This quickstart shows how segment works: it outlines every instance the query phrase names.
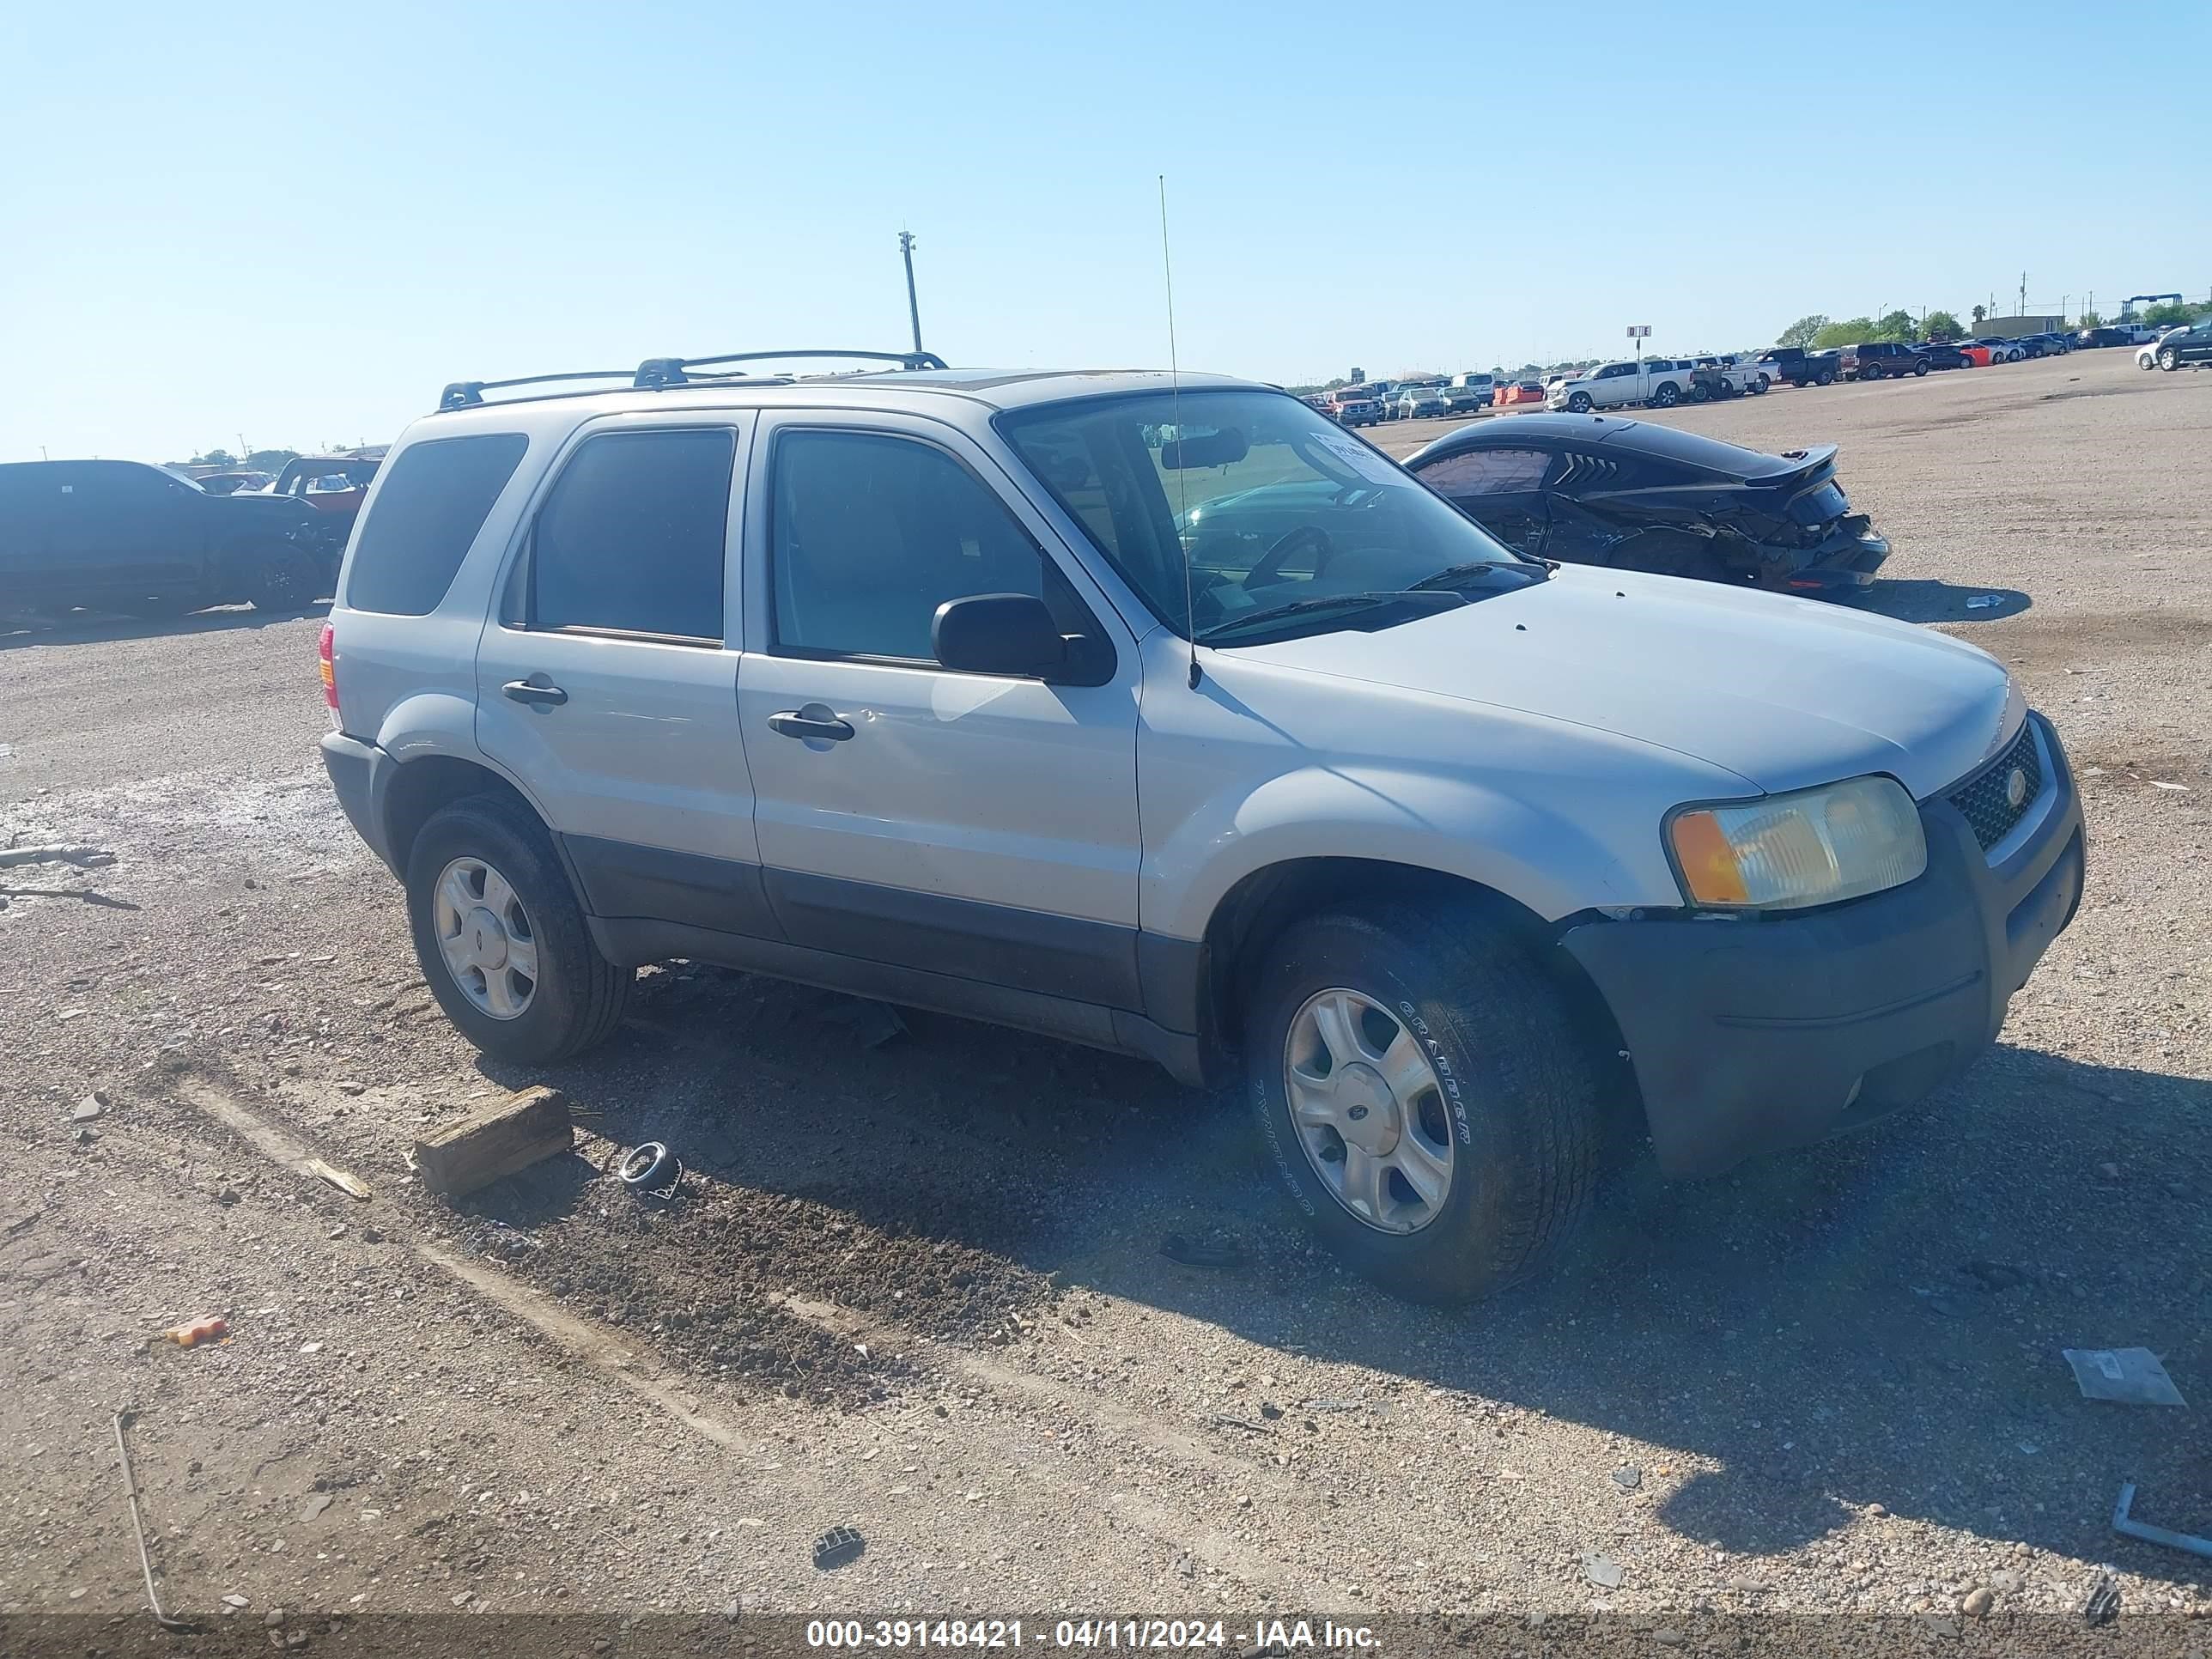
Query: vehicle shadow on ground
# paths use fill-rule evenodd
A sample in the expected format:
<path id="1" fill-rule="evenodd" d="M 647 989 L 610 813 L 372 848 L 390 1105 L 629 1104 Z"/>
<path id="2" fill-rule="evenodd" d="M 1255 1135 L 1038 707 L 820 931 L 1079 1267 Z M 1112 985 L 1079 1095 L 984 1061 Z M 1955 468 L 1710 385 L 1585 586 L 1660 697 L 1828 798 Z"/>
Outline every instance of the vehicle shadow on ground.
<path id="1" fill-rule="evenodd" d="M 1899 1516 L 2174 1576 L 2185 1561 L 2112 1536 L 2107 1517 L 2123 1478 L 2185 1522 L 2212 1513 L 2212 1468 L 2188 1413 L 2085 1402 L 2058 1351 L 2142 1345 L 2160 1352 L 2185 1396 L 2212 1398 L 2206 1261 L 2212 1261 L 2212 1083 L 2001 1047 L 1924 1107 L 1823 1146 L 1759 1159 L 1715 1182 L 1666 1182 L 1641 1153 L 1602 1184 L 1589 1224 L 1541 1278 L 1468 1309 L 1431 1310 L 1381 1295 L 1335 1266 L 1260 1164 L 1243 1109 L 1182 1090 L 1143 1064 L 926 1014 L 878 1048 L 857 1042 L 841 998 L 706 969 L 664 986 L 614 1051 L 556 1079 L 617 1144 L 668 1140 L 716 1202 L 800 1197 L 927 1252 L 938 1240 L 1004 1257 L 1031 1273 L 1211 1323 L 1257 1343 L 1369 1370 L 1377 1409 L 1408 1382 L 1497 1401 L 1623 1437 L 1662 1498 L 1656 1517 L 1685 1536 L 1750 1555 L 1784 1552 L 1833 1532 L 1875 1503 Z M 842 1238 L 832 1257 L 798 1231 L 773 1238 L 774 1272 L 810 1296 L 868 1305 Z M 590 1190 L 589 1166 L 573 1159 L 551 1189 L 483 1212 L 525 1227 L 559 1220 Z M 1183 1267 L 1159 1253 L 1167 1234 L 1229 1248 L 1230 1267 Z"/>
<path id="2" fill-rule="evenodd" d="M 319 599 L 313 606 L 296 613 L 270 613 L 240 605 L 197 611 L 177 617 L 130 617 L 106 613 L 73 612 L 59 617 L 24 620 L 0 615 L 0 651 L 36 646 L 100 643 L 156 637 L 252 629 L 327 615 L 331 602 Z"/>
<path id="3" fill-rule="evenodd" d="M 2024 613 L 2034 603 L 2029 594 L 2013 589 L 1960 586 L 1932 579 L 1881 580 L 1851 600 L 1856 608 L 1911 623 L 1973 623 L 1995 621 Z"/>

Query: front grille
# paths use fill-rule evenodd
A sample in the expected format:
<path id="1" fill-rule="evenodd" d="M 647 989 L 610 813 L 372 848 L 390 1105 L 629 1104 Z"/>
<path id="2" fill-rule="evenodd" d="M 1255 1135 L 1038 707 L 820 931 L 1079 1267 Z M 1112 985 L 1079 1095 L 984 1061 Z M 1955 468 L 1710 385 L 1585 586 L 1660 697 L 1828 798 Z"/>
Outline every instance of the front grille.
<path id="1" fill-rule="evenodd" d="M 1949 793 L 1948 799 L 1966 818 L 1984 853 L 2004 839 L 2041 795 L 2044 781 L 2041 762 L 2034 740 L 2032 722 L 2024 720 L 2019 735 L 2002 754 L 1969 780 Z M 2026 787 L 2016 806 L 2009 798 L 2009 780 L 2016 769 L 2024 775 Z"/>

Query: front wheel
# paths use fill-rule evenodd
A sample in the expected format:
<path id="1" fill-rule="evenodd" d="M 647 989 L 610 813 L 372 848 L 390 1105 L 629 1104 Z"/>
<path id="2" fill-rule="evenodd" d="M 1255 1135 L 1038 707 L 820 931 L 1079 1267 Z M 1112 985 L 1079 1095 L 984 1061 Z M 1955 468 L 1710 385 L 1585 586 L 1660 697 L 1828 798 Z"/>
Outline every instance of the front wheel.
<path id="1" fill-rule="evenodd" d="M 1912 372 L 1916 377 L 1924 377 L 1929 371 L 1931 367 L 1926 360 L 1923 359 L 1916 362 Z"/>
<path id="2" fill-rule="evenodd" d="M 1751 388 L 1753 395 L 1765 395 L 1771 388 L 1771 381 L 1766 374 L 1761 374 L 1757 378 Z"/>
<path id="3" fill-rule="evenodd" d="M 613 1034 L 627 1006 L 635 971 L 608 962 L 597 950 L 572 887 L 543 825 L 520 801 L 501 794 L 467 796 L 437 811 L 419 832 L 408 860 L 406 887 L 413 942 L 422 973 L 451 1022 L 481 1051 L 509 1062 L 535 1066 L 565 1060 L 598 1046 Z"/>
<path id="4" fill-rule="evenodd" d="M 1570 395 L 1565 405 L 1569 411 L 1578 414 L 1587 414 L 1592 410 L 1592 401 L 1587 393 L 1579 392 Z"/>
<path id="5" fill-rule="evenodd" d="M 2166 372 L 2176 372 L 2179 367 L 2180 360 L 2178 349 L 2172 347 L 2161 348 L 2158 354 L 2158 361 L 2160 370 Z"/>
<path id="6" fill-rule="evenodd" d="M 1654 406 L 1663 409 L 1672 407 L 1680 401 L 1680 394 L 1679 388 L 1671 382 L 1662 384 L 1656 389 L 1651 400 Z"/>
<path id="7" fill-rule="evenodd" d="M 250 583 L 249 600 L 255 610 L 278 615 L 296 615 L 307 610 L 320 596 L 320 572 L 316 562 L 300 548 L 288 545 L 274 549 L 263 555 Z"/>
<path id="8" fill-rule="evenodd" d="M 1370 911 L 1323 914 L 1291 925 L 1259 961 L 1244 1026 L 1249 1094 L 1276 1169 L 1316 1230 L 1362 1275 L 1409 1299 L 1456 1303 L 1499 1286 L 1527 1272 L 1566 1233 L 1584 1208 L 1598 1162 L 1601 1125 L 1595 1074 L 1565 1000 L 1537 966 L 1473 909 L 1384 903 Z"/>

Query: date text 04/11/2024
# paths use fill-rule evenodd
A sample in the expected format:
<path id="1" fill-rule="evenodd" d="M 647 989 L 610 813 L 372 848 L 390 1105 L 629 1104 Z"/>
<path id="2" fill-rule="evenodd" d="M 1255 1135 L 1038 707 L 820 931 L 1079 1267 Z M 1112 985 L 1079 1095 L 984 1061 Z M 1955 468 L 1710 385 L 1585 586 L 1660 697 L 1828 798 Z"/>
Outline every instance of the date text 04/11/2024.
<path id="1" fill-rule="evenodd" d="M 1280 1620 L 1257 1621 L 1250 1631 L 1229 1629 L 1223 1620 L 1106 1619 L 1089 1618 L 1024 1624 L 1022 1620 L 818 1620 L 808 1621 L 805 1636 L 809 1648 L 862 1650 L 1019 1648 L 1027 1645 L 1062 1649 L 1146 1650 L 1235 1649 L 1284 1651 L 1300 1650 L 1364 1651 L 1378 1645 L 1373 1632 L 1366 1626 L 1338 1626 L 1330 1620 Z"/>

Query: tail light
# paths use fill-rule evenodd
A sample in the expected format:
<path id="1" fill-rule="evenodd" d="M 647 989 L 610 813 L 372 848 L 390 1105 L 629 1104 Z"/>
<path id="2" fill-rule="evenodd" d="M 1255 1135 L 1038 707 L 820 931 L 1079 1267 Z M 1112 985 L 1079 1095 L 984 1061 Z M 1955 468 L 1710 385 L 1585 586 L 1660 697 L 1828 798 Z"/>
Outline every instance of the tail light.
<path id="1" fill-rule="evenodd" d="M 341 712 L 335 672 L 334 631 L 332 624 L 326 621 L 321 628 L 318 648 L 319 670 L 325 698 L 334 729 L 341 728 Z"/>

